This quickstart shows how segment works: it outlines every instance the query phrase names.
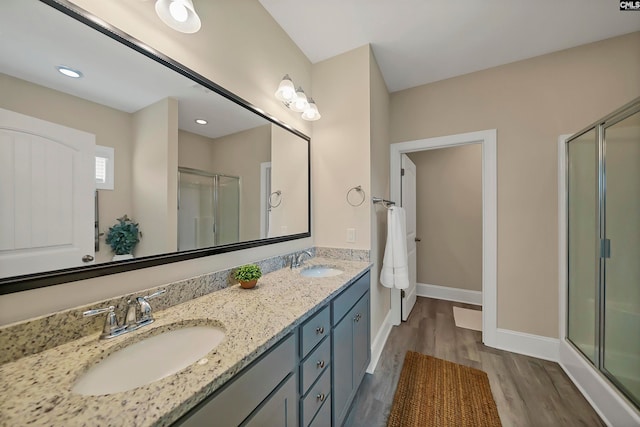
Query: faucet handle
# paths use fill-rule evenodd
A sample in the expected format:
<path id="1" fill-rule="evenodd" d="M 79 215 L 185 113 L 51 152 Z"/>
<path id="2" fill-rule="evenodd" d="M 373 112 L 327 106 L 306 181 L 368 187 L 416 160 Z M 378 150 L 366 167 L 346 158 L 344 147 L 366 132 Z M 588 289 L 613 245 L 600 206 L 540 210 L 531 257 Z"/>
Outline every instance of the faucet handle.
<path id="1" fill-rule="evenodd" d="M 146 300 L 152 299 L 157 297 L 165 293 L 166 293 L 166 289 L 161 289 L 149 295 L 142 297 L 143 298 Z"/>
<path id="2" fill-rule="evenodd" d="M 124 328 L 119 326 L 117 319 L 114 306 L 109 306 L 109 307 L 91 310 L 83 312 L 83 317 L 89 317 L 108 312 L 103 328 L 103 331 L 100 337 L 103 338 L 111 338 L 119 335 L 123 332 Z"/>
<path id="3" fill-rule="evenodd" d="M 141 326 L 152 323 L 154 320 L 152 316 L 152 310 L 151 306 L 148 301 L 149 300 L 166 293 L 166 289 L 163 289 L 156 292 L 146 296 L 135 298 L 140 308 L 141 316 L 137 323 L 140 327 Z"/>

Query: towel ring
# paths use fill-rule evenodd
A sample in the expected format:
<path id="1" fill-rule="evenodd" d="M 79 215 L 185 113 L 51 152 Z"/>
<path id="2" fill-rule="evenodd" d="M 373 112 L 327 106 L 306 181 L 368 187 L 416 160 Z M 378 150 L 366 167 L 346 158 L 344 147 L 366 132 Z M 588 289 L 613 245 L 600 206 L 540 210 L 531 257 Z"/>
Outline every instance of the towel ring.
<path id="1" fill-rule="evenodd" d="M 366 198 L 366 194 L 365 192 L 360 185 L 348 189 L 350 190 L 347 192 L 346 199 L 347 201 L 351 206 L 356 207 L 361 206 L 364 202 Z M 357 203 L 352 203 L 350 199 L 350 196 L 353 191 L 355 191 L 362 194 L 362 199 Z"/>
<path id="2" fill-rule="evenodd" d="M 279 190 L 276 191 L 271 193 L 268 198 L 268 203 L 270 208 L 274 208 L 279 206 L 280 205 L 282 201 L 282 197 L 281 196 L 282 192 Z M 276 195 L 279 197 L 277 205 L 273 203 L 273 199 L 274 195 Z"/>

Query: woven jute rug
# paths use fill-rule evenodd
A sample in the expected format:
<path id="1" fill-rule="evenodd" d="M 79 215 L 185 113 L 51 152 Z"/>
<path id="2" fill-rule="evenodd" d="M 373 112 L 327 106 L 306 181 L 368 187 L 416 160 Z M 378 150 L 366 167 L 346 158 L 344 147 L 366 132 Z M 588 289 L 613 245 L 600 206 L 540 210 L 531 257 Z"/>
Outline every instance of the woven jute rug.
<path id="1" fill-rule="evenodd" d="M 484 371 L 410 351 L 406 355 L 388 421 L 387 427 L 497 427 L 501 425 L 496 405 L 492 395 L 487 375 Z"/>

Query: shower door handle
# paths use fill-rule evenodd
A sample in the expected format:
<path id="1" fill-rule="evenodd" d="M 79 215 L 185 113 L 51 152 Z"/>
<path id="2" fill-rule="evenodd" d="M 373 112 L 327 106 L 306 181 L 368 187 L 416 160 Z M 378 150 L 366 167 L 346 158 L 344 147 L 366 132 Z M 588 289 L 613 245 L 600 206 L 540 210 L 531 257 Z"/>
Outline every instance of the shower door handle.
<path id="1" fill-rule="evenodd" d="M 600 242 L 600 257 L 606 259 L 611 257 L 611 243 L 610 239 L 601 239 Z"/>

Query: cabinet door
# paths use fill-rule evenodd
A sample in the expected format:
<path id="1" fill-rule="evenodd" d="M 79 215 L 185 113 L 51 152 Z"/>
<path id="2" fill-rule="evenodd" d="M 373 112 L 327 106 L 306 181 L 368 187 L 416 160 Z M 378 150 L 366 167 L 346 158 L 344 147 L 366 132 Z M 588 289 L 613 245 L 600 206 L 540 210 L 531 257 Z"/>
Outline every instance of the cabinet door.
<path id="1" fill-rule="evenodd" d="M 348 408 L 351 393 L 353 386 L 353 320 L 350 312 L 334 327 L 332 335 L 332 342 L 333 358 L 332 362 L 333 376 L 333 397 L 332 401 L 334 406 L 333 417 L 333 426 L 339 426 L 343 419 Z"/>
<path id="2" fill-rule="evenodd" d="M 354 322 L 353 327 L 353 388 L 357 389 L 365 373 L 370 357 L 370 351 L 369 340 L 370 334 L 369 327 L 370 323 L 369 318 L 369 296 L 367 293 L 354 308 L 353 318 Z"/>
<path id="3" fill-rule="evenodd" d="M 293 427 L 297 426 L 298 416 L 298 402 L 296 389 L 297 389 L 296 375 L 291 375 L 287 381 L 269 398 L 262 405 L 242 426 L 249 427 Z"/>

